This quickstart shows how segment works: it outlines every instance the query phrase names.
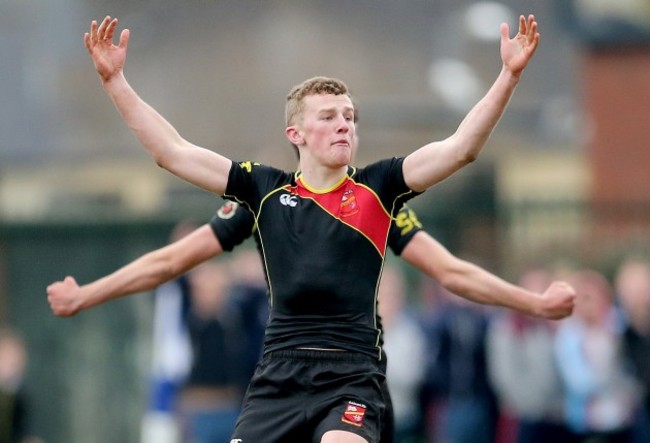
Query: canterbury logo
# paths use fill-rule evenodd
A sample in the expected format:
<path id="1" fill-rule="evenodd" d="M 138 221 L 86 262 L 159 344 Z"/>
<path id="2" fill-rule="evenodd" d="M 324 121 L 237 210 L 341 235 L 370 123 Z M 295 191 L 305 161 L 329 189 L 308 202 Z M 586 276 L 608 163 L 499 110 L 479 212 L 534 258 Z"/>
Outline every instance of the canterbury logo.
<path id="1" fill-rule="evenodd" d="M 241 439 L 233 439 L 229 442 L 232 443 L 241 443 L 244 441 Z"/>
<path id="2" fill-rule="evenodd" d="M 297 206 L 298 202 L 298 201 L 297 197 L 289 194 L 282 194 L 280 197 L 280 203 L 285 206 L 293 207 Z"/>

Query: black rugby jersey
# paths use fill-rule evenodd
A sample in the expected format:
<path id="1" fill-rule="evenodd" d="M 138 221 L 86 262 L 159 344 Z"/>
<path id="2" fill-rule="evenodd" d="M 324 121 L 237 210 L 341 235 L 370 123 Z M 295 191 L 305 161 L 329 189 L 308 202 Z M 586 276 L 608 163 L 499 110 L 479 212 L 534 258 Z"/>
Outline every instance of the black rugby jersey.
<path id="1" fill-rule="evenodd" d="M 405 201 L 415 195 L 404 183 L 401 157 L 381 161 L 360 169 L 349 167 L 347 175 L 336 185 L 326 190 L 315 190 L 302 182 L 300 173 L 291 173 L 249 162 L 233 163 L 224 196 L 242 204 L 253 213 L 257 226 L 257 236 L 267 276 L 271 310 L 265 340 L 265 352 L 292 348 L 309 347 L 339 349 L 360 352 L 377 357 L 381 356 L 381 333 L 376 307 L 376 295 L 392 218 Z"/>

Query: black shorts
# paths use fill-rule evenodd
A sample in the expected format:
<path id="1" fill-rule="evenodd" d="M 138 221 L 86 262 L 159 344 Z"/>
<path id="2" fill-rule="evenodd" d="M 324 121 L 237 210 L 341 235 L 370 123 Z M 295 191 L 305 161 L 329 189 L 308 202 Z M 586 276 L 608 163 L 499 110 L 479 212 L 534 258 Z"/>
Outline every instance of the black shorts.
<path id="1" fill-rule="evenodd" d="M 243 410 L 237 422 L 232 438 L 239 443 L 285 443 L 289 442 L 318 443 L 326 431 L 339 430 L 351 432 L 364 438 L 370 443 L 379 443 L 385 413 L 385 374 L 378 360 L 366 355 L 336 351 L 288 350 L 268 353 L 259 364 L 245 396 Z"/>

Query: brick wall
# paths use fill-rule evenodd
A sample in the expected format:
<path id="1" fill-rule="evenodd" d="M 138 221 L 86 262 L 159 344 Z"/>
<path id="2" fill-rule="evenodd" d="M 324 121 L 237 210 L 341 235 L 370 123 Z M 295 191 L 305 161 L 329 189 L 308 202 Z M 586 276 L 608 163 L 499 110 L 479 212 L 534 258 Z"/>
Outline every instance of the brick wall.
<path id="1" fill-rule="evenodd" d="M 606 51 L 598 51 L 585 54 L 583 75 L 584 81 L 583 89 L 586 110 L 589 117 L 589 134 L 586 142 L 588 156 L 593 175 L 592 200 L 596 202 L 650 202 L 650 47 L 629 49 L 613 49 Z"/>

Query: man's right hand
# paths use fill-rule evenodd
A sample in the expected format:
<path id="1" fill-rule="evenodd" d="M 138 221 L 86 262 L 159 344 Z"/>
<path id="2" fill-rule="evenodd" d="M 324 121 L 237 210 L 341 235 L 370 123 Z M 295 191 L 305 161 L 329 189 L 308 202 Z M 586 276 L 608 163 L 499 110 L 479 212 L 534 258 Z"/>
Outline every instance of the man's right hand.
<path id="1" fill-rule="evenodd" d="M 116 75 L 121 74 L 125 63 L 129 36 L 129 29 L 124 29 L 121 33 L 118 46 L 113 44 L 113 36 L 118 23 L 118 19 L 106 16 L 99 26 L 95 20 L 91 21 L 90 32 L 84 34 L 84 43 L 94 63 L 95 67 L 103 82 L 105 83 L 111 80 Z"/>
<path id="2" fill-rule="evenodd" d="M 68 317 L 77 314 L 80 310 L 81 299 L 80 294 L 80 288 L 75 279 L 71 276 L 67 276 L 64 280 L 55 282 L 49 285 L 46 290 L 48 302 L 54 314 L 63 317 Z"/>

